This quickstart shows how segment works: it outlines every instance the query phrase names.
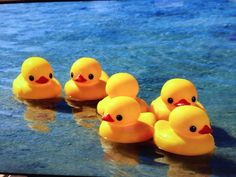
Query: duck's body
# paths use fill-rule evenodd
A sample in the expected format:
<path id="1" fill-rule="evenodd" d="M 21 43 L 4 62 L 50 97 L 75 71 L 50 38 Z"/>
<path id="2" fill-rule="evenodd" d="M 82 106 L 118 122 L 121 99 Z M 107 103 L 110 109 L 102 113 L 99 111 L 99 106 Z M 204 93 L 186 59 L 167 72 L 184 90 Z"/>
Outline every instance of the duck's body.
<path id="1" fill-rule="evenodd" d="M 102 69 L 100 64 L 96 59 L 90 58 L 81 58 L 74 62 L 71 68 L 71 78 L 65 85 L 64 90 L 69 99 L 81 101 L 83 101 L 98 100 L 103 98 L 107 95 L 105 91 L 106 81 L 108 80 L 108 76 Z"/>
<path id="2" fill-rule="evenodd" d="M 61 93 L 61 86 L 60 84 L 53 75 L 52 73 L 52 69 L 48 62 L 44 59 L 39 57 L 31 57 L 24 61 L 22 65 L 22 70 L 21 72 L 13 82 L 13 94 L 17 97 L 24 99 L 47 99 L 59 97 Z"/>
<path id="3" fill-rule="evenodd" d="M 104 138 L 111 141 L 121 143 L 134 143 L 147 141 L 153 137 L 153 126 L 155 122 L 155 118 L 153 114 L 151 113 L 141 113 L 139 120 L 135 123 L 127 126 L 119 126 L 111 125 L 109 122 L 103 121 L 102 122 L 99 129 L 99 134 Z"/>
<path id="4" fill-rule="evenodd" d="M 39 85 L 30 85 L 24 78 L 21 74 L 17 76 L 13 83 L 13 93 L 18 97 L 24 99 L 45 99 L 59 97 L 61 92 L 61 86 L 59 82 L 54 78 L 49 82 L 45 84 Z"/>
<path id="5" fill-rule="evenodd" d="M 102 80 L 100 80 L 96 83 L 92 85 L 86 86 L 88 85 L 82 86 L 77 84 L 76 81 L 72 80 L 70 80 L 65 84 L 64 91 L 65 89 L 65 94 L 71 99 L 82 101 L 91 100 L 98 100 L 103 98 L 107 95 L 106 94 L 105 90 L 106 82 Z"/>
<path id="6" fill-rule="evenodd" d="M 214 140 L 210 126 L 209 119 L 205 111 L 197 107 L 193 106 L 182 106 L 174 109 L 170 114 L 169 121 L 164 120 L 160 120 L 156 122 L 154 129 L 154 141 L 157 146 L 162 150 L 176 154 L 190 156 L 200 155 L 207 154 L 213 151 L 215 147 Z"/>
<path id="7" fill-rule="evenodd" d="M 196 138 L 191 138 L 180 136 L 171 128 L 169 122 L 165 120 L 160 120 L 155 124 L 155 128 L 154 140 L 155 144 L 157 144 L 159 148 L 168 152 L 169 152 L 181 155 L 192 156 L 206 154 L 212 152 L 214 148 L 214 139 L 212 135 L 211 134 L 207 134 L 203 136 Z"/>
<path id="8" fill-rule="evenodd" d="M 161 95 L 151 102 L 150 109 L 156 116 L 157 120 L 168 120 L 170 112 L 175 108 L 180 106 L 187 105 L 192 105 L 200 108 L 204 110 L 206 110 L 205 109 L 202 104 L 198 101 L 198 98 L 197 91 L 194 85 L 189 81 L 185 79 L 178 78 L 174 78 L 167 81 L 163 86 L 161 90 Z"/>

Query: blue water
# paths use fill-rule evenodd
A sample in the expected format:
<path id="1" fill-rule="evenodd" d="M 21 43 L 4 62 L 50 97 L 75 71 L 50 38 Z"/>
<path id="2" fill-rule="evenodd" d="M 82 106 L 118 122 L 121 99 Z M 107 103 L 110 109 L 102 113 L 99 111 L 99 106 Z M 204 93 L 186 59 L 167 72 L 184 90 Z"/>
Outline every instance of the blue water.
<path id="1" fill-rule="evenodd" d="M 124 176 L 188 176 L 192 175 L 201 176 L 234 176 L 236 172 L 236 50 L 236 1 L 216 0 L 193 0 L 189 1 L 175 0 L 146 0 L 144 1 L 106 1 L 12 4 L 0 5 L 0 115 L 1 119 L 0 128 L 0 172 L 75 175 Z M 175 77 L 182 77 L 191 80 L 198 89 L 200 100 L 206 107 L 214 129 L 214 134 L 217 147 L 213 156 L 188 158 L 165 153 L 157 149 L 151 142 L 131 145 L 113 144 L 105 141 L 98 136 L 97 131 L 100 122 L 97 118 L 95 107 L 97 103 L 72 103 L 73 108 L 66 103 L 63 99 L 48 103 L 21 103 L 13 98 L 11 90 L 12 81 L 19 73 L 22 62 L 28 57 L 37 55 L 46 58 L 53 67 L 56 78 L 64 85 L 69 78 L 70 65 L 79 57 L 86 56 L 97 58 L 101 63 L 104 70 L 110 75 L 117 72 L 128 72 L 132 74 L 138 79 L 140 86 L 139 96 L 149 103 L 159 95 L 162 86 L 166 80 Z"/>

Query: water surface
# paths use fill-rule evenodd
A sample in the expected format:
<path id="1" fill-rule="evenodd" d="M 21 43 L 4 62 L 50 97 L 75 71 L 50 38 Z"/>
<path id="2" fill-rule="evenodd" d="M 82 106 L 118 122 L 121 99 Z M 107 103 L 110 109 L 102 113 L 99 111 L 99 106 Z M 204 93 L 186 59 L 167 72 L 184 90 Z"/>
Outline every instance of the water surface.
<path id="1" fill-rule="evenodd" d="M 0 130 L 0 172 L 75 175 L 126 176 L 187 176 L 191 175 L 202 176 L 234 176 L 236 167 L 236 71 L 236 2 L 223 0 L 207 1 L 157 0 L 135 1 L 102 1 L 47 3 L 9 4 L 0 6 L 0 115 L 1 119 Z M 69 71 L 72 63 L 79 57 L 86 56 L 97 58 L 106 72 L 110 75 L 119 72 L 129 72 L 137 78 L 140 85 L 139 95 L 149 103 L 158 96 L 163 83 L 172 77 L 181 77 L 191 80 L 197 87 L 200 99 L 206 108 L 212 123 L 217 147 L 213 156 L 190 158 L 177 156 L 165 153 L 159 150 L 151 142 L 131 145 L 124 145 L 116 144 L 105 141 L 98 136 L 97 132 L 100 121 L 97 117 L 95 108 L 96 103 L 86 104 L 72 103 L 68 104 L 63 99 L 48 103 L 22 103 L 13 98 L 11 88 L 12 81 L 19 74 L 22 61 L 31 56 L 40 56 L 46 58 L 52 65 L 56 77 L 63 86 L 70 76 Z"/>

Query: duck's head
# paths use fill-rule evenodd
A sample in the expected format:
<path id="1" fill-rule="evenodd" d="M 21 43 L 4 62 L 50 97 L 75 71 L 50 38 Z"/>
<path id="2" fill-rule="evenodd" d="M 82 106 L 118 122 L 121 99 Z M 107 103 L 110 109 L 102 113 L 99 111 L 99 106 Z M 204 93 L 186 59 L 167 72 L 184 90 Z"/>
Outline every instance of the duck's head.
<path id="1" fill-rule="evenodd" d="M 193 106 L 188 105 L 186 106 L 181 106 L 175 109 L 170 113 L 169 120 L 170 125 L 174 130 L 177 133 L 182 136 L 193 138 L 201 137 L 201 136 L 212 133 L 212 131 L 209 119 L 205 111 L 200 108 Z"/>
<path id="2" fill-rule="evenodd" d="M 102 70 L 100 63 L 96 60 L 97 59 L 83 57 L 74 62 L 72 66 L 70 71 L 71 79 L 75 81 L 77 84 L 82 85 L 92 85 L 98 82 L 101 76 Z"/>
<path id="3" fill-rule="evenodd" d="M 139 91 L 139 86 L 137 81 L 131 74 L 127 73 L 117 73 L 113 75 L 108 79 L 106 86 L 106 92 L 111 98 L 119 96 L 126 96 L 135 98 L 137 95 Z"/>
<path id="4" fill-rule="evenodd" d="M 104 121 L 110 122 L 109 123 L 110 125 L 121 126 L 125 126 L 130 125 L 136 122 L 137 121 L 141 111 L 140 112 L 140 107 L 137 101 L 134 99 L 130 97 L 124 96 L 120 96 L 118 97 L 112 98 L 110 102 L 105 109 L 103 118 L 101 119 Z"/>
<path id="5" fill-rule="evenodd" d="M 168 80 L 163 86 L 161 90 L 161 97 L 162 101 L 166 104 L 169 109 L 172 110 L 177 107 L 179 106 L 188 105 L 192 105 L 197 106 L 196 102 L 197 104 L 198 96 L 197 91 L 193 83 L 188 80 L 179 78 L 175 78 L 175 79 Z"/>
<path id="6" fill-rule="evenodd" d="M 42 58 L 38 57 L 30 57 L 23 62 L 21 70 L 21 73 L 24 78 L 29 84 L 40 85 L 47 84 L 53 77 L 53 71 L 51 66 L 48 62 L 48 61 Z"/>

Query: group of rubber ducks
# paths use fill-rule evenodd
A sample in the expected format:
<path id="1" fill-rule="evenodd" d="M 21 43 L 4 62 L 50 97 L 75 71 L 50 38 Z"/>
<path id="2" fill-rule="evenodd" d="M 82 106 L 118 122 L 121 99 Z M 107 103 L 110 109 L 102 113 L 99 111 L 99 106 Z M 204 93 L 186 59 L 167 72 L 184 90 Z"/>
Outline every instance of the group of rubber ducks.
<path id="1" fill-rule="evenodd" d="M 137 96 L 139 89 L 139 85 L 136 79 L 130 73 L 117 73 L 109 77 L 102 69 L 101 65 L 96 59 L 83 57 L 74 62 L 70 70 L 70 80 L 66 82 L 64 89 L 65 95 L 70 99 L 79 101 L 100 100 L 97 105 L 97 111 L 102 117 L 102 121 L 99 130 L 99 135 L 108 140 L 119 143 L 135 143 L 147 141 L 153 138 L 155 144 L 162 150 L 175 154 L 191 156 L 211 153 L 214 149 L 215 145 L 209 118 L 204 107 L 198 100 L 198 96 L 197 91 L 193 83 L 185 79 L 175 78 L 167 81 L 163 86 L 161 90 L 160 96 L 153 101 L 150 106 L 143 100 Z M 13 93 L 18 97 L 24 99 L 48 99 L 62 96 L 62 87 L 55 77 L 51 66 L 46 59 L 38 57 L 30 57 L 23 62 L 21 72 L 13 83 Z"/>

